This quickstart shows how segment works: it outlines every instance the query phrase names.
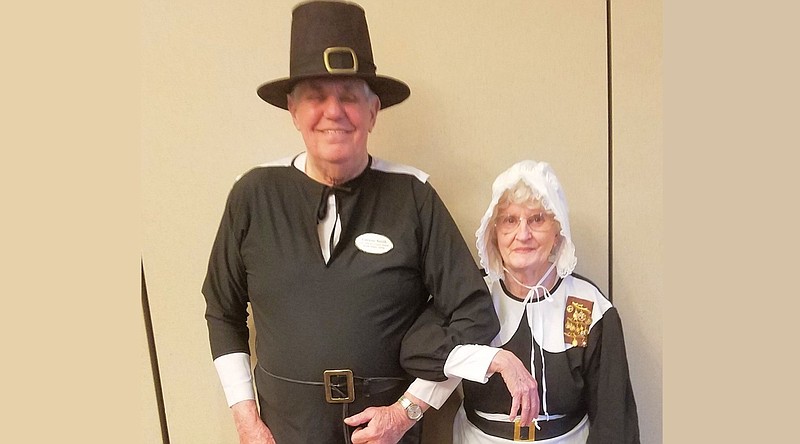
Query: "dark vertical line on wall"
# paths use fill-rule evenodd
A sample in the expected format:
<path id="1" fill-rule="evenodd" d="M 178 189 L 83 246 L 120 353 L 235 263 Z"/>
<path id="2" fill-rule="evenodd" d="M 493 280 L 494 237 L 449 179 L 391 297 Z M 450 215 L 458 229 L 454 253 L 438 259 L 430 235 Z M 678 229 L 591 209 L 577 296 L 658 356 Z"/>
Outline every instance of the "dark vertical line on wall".
<path id="1" fill-rule="evenodd" d="M 608 138 L 607 145 L 608 151 L 607 155 L 608 163 L 608 229 L 608 298 L 613 301 L 613 237 L 613 139 L 612 72 L 612 51 L 611 28 L 611 0 L 606 0 L 606 40 L 607 62 L 607 128 Z"/>
<path id="2" fill-rule="evenodd" d="M 149 302 L 143 265 L 143 260 L 141 266 L 141 271 L 142 303 L 144 315 L 145 326 L 151 363 L 151 367 L 153 376 L 159 417 L 163 444 L 170 444 L 166 418 L 164 401 L 156 349 L 152 324 Z"/>

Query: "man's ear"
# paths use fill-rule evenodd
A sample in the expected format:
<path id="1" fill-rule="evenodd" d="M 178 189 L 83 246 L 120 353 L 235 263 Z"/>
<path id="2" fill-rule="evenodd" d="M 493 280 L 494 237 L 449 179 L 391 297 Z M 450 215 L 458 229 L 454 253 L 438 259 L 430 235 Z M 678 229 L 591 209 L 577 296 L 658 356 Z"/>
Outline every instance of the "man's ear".
<path id="1" fill-rule="evenodd" d="M 292 98 L 291 94 L 287 94 L 287 108 L 292 118 L 293 123 L 295 127 L 299 130 L 299 126 L 297 122 L 297 120 L 295 116 L 296 106 Z"/>
<path id="2" fill-rule="evenodd" d="M 370 128 L 370 133 L 374 127 L 376 123 L 378 111 L 379 111 L 381 106 L 380 99 L 377 95 L 374 98 L 374 99 L 370 105 L 370 117 L 371 121 Z"/>

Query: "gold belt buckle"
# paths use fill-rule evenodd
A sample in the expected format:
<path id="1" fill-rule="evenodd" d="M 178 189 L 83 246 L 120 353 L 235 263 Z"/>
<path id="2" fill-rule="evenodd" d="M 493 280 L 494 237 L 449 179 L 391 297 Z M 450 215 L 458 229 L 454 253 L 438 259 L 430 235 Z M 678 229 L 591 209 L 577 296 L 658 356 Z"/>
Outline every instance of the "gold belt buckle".
<path id="1" fill-rule="evenodd" d="M 342 369 L 340 370 L 325 370 L 323 374 L 323 379 L 325 390 L 325 395 L 327 403 L 351 403 L 355 400 L 353 373 L 351 369 Z M 344 393 L 346 391 L 341 388 L 342 383 L 346 384 L 346 390 L 347 396 L 345 397 L 333 394 L 333 390 L 336 389 L 340 392 Z"/>
<path id="2" fill-rule="evenodd" d="M 527 438 L 522 438 L 521 435 L 522 435 L 521 430 L 523 427 L 520 423 L 520 419 L 516 419 L 514 423 L 514 436 L 513 441 L 531 442 L 535 440 L 535 422 L 532 421 L 528 426 L 524 426 L 528 429 Z"/>

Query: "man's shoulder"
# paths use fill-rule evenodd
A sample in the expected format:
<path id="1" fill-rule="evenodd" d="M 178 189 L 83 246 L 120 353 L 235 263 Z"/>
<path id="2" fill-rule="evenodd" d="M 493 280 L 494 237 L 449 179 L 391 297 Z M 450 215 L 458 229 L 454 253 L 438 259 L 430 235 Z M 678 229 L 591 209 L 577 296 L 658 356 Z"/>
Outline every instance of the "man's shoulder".
<path id="1" fill-rule="evenodd" d="M 420 183 L 427 183 L 429 175 L 423 171 L 415 167 L 403 164 L 396 163 L 373 157 L 372 162 L 371 169 L 382 172 L 392 174 L 402 174 L 415 177 Z"/>
<path id="2" fill-rule="evenodd" d="M 254 196 L 277 191 L 275 184 L 279 182 L 284 184 L 296 180 L 297 176 L 293 171 L 292 161 L 296 156 L 286 157 L 254 166 L 245 171 L 235 178 L 231 186 L 229 199 L 242 202 L 251 200 Z"/>

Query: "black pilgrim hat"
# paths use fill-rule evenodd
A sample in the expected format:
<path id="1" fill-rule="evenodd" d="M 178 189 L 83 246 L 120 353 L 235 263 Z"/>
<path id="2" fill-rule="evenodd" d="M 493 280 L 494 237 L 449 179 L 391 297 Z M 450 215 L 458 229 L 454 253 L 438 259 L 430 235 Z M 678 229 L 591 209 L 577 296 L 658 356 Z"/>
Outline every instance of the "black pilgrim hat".
<path id="1" fill-rule="evenodd" d="M 343 76 L 363 79 L 381 100 L 381 110 L 404 101 L 410 94 L 410 88 L 404 83 L 394 78 L 377 75 L 372 52 L 371 43 L 364 10 L 355 3 L 328 0 L 304 2 L 296 6 L 292 13 L 289 77 L 264 83 L 257 90 L 258 95 L 267 102 L 280 108 L 287 109 L 287 95 L 298 81 L 315 77 Z"/>

